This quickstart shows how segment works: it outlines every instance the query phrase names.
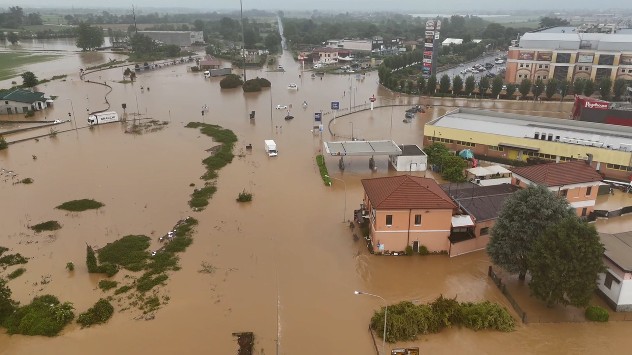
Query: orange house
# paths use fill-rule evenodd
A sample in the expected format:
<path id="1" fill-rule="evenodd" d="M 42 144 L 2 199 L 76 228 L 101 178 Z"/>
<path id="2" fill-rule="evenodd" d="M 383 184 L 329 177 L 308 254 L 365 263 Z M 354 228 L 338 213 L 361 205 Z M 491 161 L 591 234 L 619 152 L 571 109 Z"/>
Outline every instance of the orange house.
<path id="1" fill-rule="evenodd" d="M 579 160 L 567 162 L 542 164 L 524 167 L 516 167 L 509 169 L 513 172 L 512 183 L 523 188 L 531 184 L 538 184 L 546 186 L 551 190 L 566 198 L 570 204 L 576 211 L 578 216 L 586 216 L 593 212 L 599 186 L 603 177 L 590 165 L 590 161 Z"/>
<path id="2" fill-rule="evenodd" d="M 364 198 L 364 208 L 369 217 L 371 241 L 375 252 L 402 252 L 410 245 L 416 251 L 422 245 L 432 252 L 447 251 L 449 247 L 449 237 L 451 232 L 452 216 L 458 207 L 433 179 L 405 175 L 400 176 L 366 179 L 362 180 L 365 193 Z"/>

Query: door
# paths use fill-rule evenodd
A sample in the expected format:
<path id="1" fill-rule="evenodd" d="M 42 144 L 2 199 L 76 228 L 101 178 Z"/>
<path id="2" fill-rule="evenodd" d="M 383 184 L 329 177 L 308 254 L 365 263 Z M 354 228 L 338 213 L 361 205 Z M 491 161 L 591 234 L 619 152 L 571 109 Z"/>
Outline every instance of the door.
<path id="1" fill-rule="evenodd" d="M 12 108 L 8 107 L 7 109 L 7 113 L 10 114 L 14 113 L 12 112 Z"/>
<path id="2" fill-rule="evenodd" d="M 411 163 L 410 166 L 410 171 L 417 171 L 417 164 L 415 163 Z"/>
<path id="3" fill-rule="evenodd" d="M 414 252 L 418 253 L 419 251 L 419 241 L 414 241 L 412 247 Z"/>
<path id="4" fill-rule="evenodd" d="M 517 160 L 518 158 L 518 151 L 513 149 L 509 149 L 508 152 L 508 159 L 513 160 Z"/>

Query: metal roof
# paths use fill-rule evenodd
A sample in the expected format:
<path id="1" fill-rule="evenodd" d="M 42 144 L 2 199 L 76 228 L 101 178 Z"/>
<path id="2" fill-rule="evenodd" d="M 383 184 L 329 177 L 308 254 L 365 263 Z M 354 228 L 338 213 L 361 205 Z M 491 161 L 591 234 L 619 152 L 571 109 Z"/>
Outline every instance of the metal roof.
<path id="1" fill-rule="evenodd" d="M 332 156 L 363 156 L 386 155 L 401 155 L 402 151 L 393 140 L 381 140 L 379 141 L 348 141 L 328 142 L 324 142 L 325 151 Z"/>
<path id="2" fill-rule="evenodd" d="M 32 92 L 27 90 L 17 89 L 7 94 L 0 98 L 3 100 L 5 100 L 31 104 L 37 101 L 45 101 L 44 94 L 43 92 Z"/>
<path id="3" fill-rule="evenodd" d="M 604 255 L 626 272 L 632 272 L 632 232 L 624 232 L 615 234 L 599 233 L 601 241 L 604 245 L 605 249 Z"/>

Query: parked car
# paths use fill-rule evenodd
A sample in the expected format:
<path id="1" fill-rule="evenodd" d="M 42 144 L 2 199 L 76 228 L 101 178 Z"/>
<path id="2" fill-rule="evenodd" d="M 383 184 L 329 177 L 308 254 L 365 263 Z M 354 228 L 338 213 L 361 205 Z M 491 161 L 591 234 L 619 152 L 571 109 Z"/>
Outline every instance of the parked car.
<path id="1" fill-rule="evenodd" d="M 410 119 L 414 118 L 415 114 L 411 112 L 406 112 L 405 117 L 406 119 Z"/>
<path id="2" fill-rule="evenodd" d="M 490 62 L 484 64 L 485 68 L 490 69 L 494 67 L 494 64 L 492 63 L 488 63 Z"/>
<path id="3" fill-rule="evenodd" d="M 280 104 L 276 106 L 277 111 L 278 110 L 282 109 L 286 109 L 289 107 L 286 105 L 280 105 Z"/>
<path id="4" fill-rule="evenodd" d="M 495 76 L 496 75 L 492 73 L 488 73 L 484 75 L 488 78 L 494 78 Z"/>
<path id="5" fill-rule="evenodd" d="M 416 105 L 406 110 L 407 113 L 422 113 L 424 112 L 423 108 L 419 105 Z"/>
<path id="6" fill-rule="evenodd" d="M 504 60 L 501 59 L 497 59 L 495 62 L 495 64 L 504 64 Z"/>
<path id="7" fill-rule="evenodd" d="M 486 71 L 488 69 L 483 68 L 485 67 L 480 67 L 478 70 L 478 72 L 482 72 L 481 73 Z"/>

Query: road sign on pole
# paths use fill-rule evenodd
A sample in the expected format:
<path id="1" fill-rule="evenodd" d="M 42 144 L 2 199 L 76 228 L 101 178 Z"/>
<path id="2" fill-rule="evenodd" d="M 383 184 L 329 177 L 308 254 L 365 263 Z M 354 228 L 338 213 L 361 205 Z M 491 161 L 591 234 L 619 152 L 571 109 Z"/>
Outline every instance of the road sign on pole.
<path id="1" fill-rule="evenodd" d="M 318 112 L 314 113 L 314 120 L 317 122 L 321 122 L 322 120 L 322 114 L 321 112 Z"/>
<path id="2" fill-rule="evenodd" d="M 331 103 L 331 109 L 334 110 L 339 110 L 340 104 L 339 102 L 333 101 Z"/>

